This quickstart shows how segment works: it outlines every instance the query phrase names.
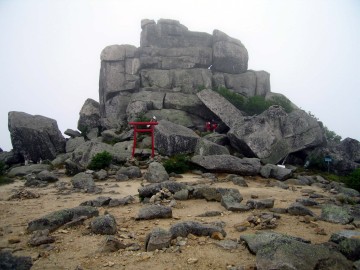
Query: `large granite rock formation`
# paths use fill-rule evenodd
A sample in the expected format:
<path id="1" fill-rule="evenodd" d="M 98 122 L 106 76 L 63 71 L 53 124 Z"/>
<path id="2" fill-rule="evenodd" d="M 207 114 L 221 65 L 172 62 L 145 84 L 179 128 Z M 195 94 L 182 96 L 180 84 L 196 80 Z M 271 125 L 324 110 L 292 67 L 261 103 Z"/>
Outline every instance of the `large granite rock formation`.
<path id="1" fill-rule="evenodd" d="M 47 159 L 52 160 L 59 154 L 65 152 L 65 140 L 58 128 L 57 122 L 53 119 L 38 115 L 32 115 L 22 112 L 11 111 L 8 115 L 8 126 L 10 133 L 14 152 L 21 153 L 25 158 L 36 162 Z"/>
<path id="2" fill-rule="evenodd" d="M 272 106 L 260 115 L 246 118 L 241 122 L 237 123 L 228 133 L 229 138 L 232 146 L 245 155 L 249 157 L 258 157 L 265 163 L 269 163 L 276 164 L 290 153 L 299 151 L 308 148 L 318 146 L 326 142 L 322 127 L 319 122 L 302 110 L 295 110 L 289 114 L 284 111 L 282 107 L 276 106 Z"/>
<path id="3" fill-rule="evenodd" d="M 270 90 L 269 74 L 263 71 L 257 72 L 251 71 L 247 72 L 248 60 L 247 50 L 239 40 L 233 38 L 218 30 L 214 30 L 212 34 L 197 32 L 193 32 L 176 20 L 161 19 L 157 22 L 145 19 L 141 23 L 142 32 L 141 33 L 140 48 L 128 45 L 114 45 L 106 47 L 101 54 L 100 87 L 99 91 L 101 123 L 104 129 L 125 127 L 128 121 L 132 121 L 143 115 L 151 118 L 153 114 L 159 119 L 168 120 L 187 127 L 198 129 L 203 126 L 204 122 L 215 118 L 213 113 L 194 95 L 202 89 L 225 86 L 247 97 L 255 95 L 265 96 Z"/>

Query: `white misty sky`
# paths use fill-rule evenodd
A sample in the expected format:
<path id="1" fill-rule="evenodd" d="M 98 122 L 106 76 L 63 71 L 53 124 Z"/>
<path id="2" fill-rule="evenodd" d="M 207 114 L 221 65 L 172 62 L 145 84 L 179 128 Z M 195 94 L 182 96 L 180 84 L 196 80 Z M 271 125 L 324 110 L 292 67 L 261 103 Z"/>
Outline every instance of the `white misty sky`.
<path id="1" fill-rule="evenodd" d="M 114 44 L 131 44 L 139 47 L 141 30 L 140 21 L 145 18 L 157 20 L 163 18 L 178 20 L 192 31 L 212 33 L 213 29 L 218 29 L 242 41 L 249 53 L 249 69 L 268 71 L 271 75 L 271 91 L 282 93 L 307 112 L 311 112 L 329 128 L 344 138 L 349 137 L 360 140 L 360 48 L 360 0 L 278 0 L 192 1 L 150 0 L 143 1 L 87 0 L 0 0 L 0 147 L 7 151 L 12 149 L 7 123 L 9 111 L 19 111 L 46 116 L 56 120 L 62 133 L 68 128 L 76 129 L 80 110 L 86 99 L 91 98 L 98 101 L 98 86 L 100 63 L 100 53 L 104 47 Z"/>

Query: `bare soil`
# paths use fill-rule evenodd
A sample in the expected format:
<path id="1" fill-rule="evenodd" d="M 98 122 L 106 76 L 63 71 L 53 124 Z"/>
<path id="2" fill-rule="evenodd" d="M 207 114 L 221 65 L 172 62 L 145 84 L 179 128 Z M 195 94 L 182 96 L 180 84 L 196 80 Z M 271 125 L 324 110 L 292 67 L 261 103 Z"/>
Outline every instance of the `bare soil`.
<path id="1" fill-rule="evenodd" d="M 161 227 L 165 229 L 178 222 L 189 220 L 207 223 L 222 221 L 226 223 L 225 230 L 227 234 L 226 239 L 238 240 L 241 234 L 254 234 L 258 229 L 249 227 L 245 232 L 238 232 L 233 225 L 243 222 L 251 215 L 269 211 L 263 210 L 255 210 L 241 213 L 228 211 L 218 202 L 208 202 L 204 200 L 197 200 L 177 201 L 177 205 L 173 209 L 173 218 L 169 219 L 150 220 L 140 221 L 134 219 L 142 205 L 138 199 L 138 189 L 144 183 L 143 179 L 131 180 L 124 182 L 120 182 L 110 179 L 104 182 L 97 182 L 97 185 L 103 188 L 103 192 L 99 194 L 73 193 L 65 194 L 58 191 L 53 183 L 44 188 L 25 188 L 39 194 L 39 198 L 18 200 L 7 200 L 16 190 L 24 188 L 24 180 L 17 180 L 11 184 L 0 187 L 0 249 L 7 249 L 12 251 L 15 256 L 31 256 L 34 262 L 33 269 L 116 269 L 226 269 L 232 265 L 241 265 L 248 269 L 255 265 L 255 255 L 251 254 L 244 245 L 234 250 L 226 250 L 214 244 L 217 240 L 205 237 L 190 237 L 187 241 L 185 246 L 181 246 L 180 252 L 162 251 L 144 252 L 144 241 L 147 234 L 155 227 Z M 126 243 L 137 243 L 143 248 L 138 251 L 121 250 L 111 253 L 99 252 L 106 236 L 89 233 L 88 227 L 90 219 L 83 225 L 68 229 L 59 229 L 51 234 L 56 237 L 56 241 L 47 248 L 41 247 L 31 247 L 27 244 L 31 235 L 26 233 L 27 223 L 59 209 L 72 208 L 87 200 L 94 199 L 100 196 L 108 196 L 112 198 L 121 198 L 132 194 L 136 199 L 135 203 L 128 205 L 111 208 L 107 207 L 99 207 L 100 215 L 107 211 L 116 218 L 118 229 L 116 237 Z M 254 194 L 260 199 L 275 198 L 275 208 L 286 208 L 298 198 L 304 197 L 302 190 L 311 188 L 317 193 L 325 195 L 325 199 L 333 196 L 316 186 L 312 187 L 293 186 L 287 190 L 276 187 L 265 187 L 270 180 L 257 177 L 245 177 L 249 187 L 239 187 L 230 182 L 218 181 L 214 183 L 194 174 L 184 174 L 182 178 L 175 180 L 179 182 L 207 182 L 217 187 L 238 188 L 243 197 L 245 203 Z M 277 226 L 273 231 L 284 233 L 310 240 L 312 244 L 327 242 L 332 233 L 347 228 L 343 225 L 330 223 L 318 220 L 308 223 L 304 223 L 304 218 L 282 214 Z M 211 210 L 221 211 L 223 215 L 214 217 L 195 217 L 198 215 Z M 70 187 L 70 178 L 64 176 L 58 181 L 65 182 Z M 319 216 L 321 209 L 317 207 L 308 207 Z M 324 231 L 325 235 L 318 233 L 320 227 Z M 219 179 L 223 179 L 227 175 L 218 175 Z"/>

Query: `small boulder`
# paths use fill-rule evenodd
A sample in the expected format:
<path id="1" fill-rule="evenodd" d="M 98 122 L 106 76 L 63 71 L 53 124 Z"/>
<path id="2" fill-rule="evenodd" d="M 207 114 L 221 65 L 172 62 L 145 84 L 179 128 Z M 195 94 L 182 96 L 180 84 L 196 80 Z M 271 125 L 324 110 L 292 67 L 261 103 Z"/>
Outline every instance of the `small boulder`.
<path id="1" fill-rule="evenodd" d="M 96 234 L 108 235 L 112 235 L 116 234 L 117 231 L 116 222 L 115 218 L 111 215 L 109 214 L 105 214 L 107 215 L 97 217 L 92 221 L 90 225 L 91 229 L 92 232 Z"/>
<path id="2" fill-rule="evenodd" d="M 315 215 L 310 209 L 306 208 L 303 204 L 296 202 L 294 203 L 293 203 L 288 207 L 287 211 L 290 215 L 303 216 L 315 216 Z"/>
<path id="3" fill-rule="evenodd" d="M 164 167 L 161 163 L 157 162 L 151 162 L 149 166 L 147 171 L 144 175 L 144 179 L 151 183 L 156 183 L 163 182 L 169 180 L 169 176 Z"/>
<path id="4" fill-rule="evenodd" d="M 171 218 L 172 216 L 172 208 L 168 206 L 158 205 L 149 205 L 140 209 L 138 215 L 136 219 L 139 220 L 145 220 L 163 218 Z"/>
<path id="5" fill-rule="evenodd" d="M 147 236 L 145 242 L 145 250 L 148 252 L 153 251 L 157 249 L 160 250 L 164 248 L 168 248 L 170 245 L 172 237 L 171 233 L 169 231 L 159 228 L 154 228 Z"/>

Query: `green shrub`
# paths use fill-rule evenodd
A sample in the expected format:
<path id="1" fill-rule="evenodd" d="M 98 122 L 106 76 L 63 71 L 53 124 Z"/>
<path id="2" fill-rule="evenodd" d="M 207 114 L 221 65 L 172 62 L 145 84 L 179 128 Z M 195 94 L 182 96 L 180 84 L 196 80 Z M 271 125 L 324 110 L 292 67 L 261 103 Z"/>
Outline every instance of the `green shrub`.
<path id="1" fill-rule="evenodd" d="M 0 176 L 0 186 L 2 185 L 9 184 L 14 182 L 14 179 L 4 176 Z"/>
<path id="2" fill-rule="evenodd" d="M 1 161 L 0 162 L 0 176 L 5 174 L 5 163 Z"/>
<path id="3" fill-rule="evenodd" d="M 183 154 L 179 154 L 171 157 L 163 163 L 163 165 L 165 169 L 168 173 L 172 173 L 171 172 L 179 174 L 184 173 L 190 170 L 190 165 L 189 161 L 190 159 L 187 155 Z"/>
<path id="4" fill-rule="evenodd" d="M 243 110 L 244 108 L 244 97 L 243 97 L 239 94 L 233 92 L 223 87 L 219 87 L 219 88 L 215 90 L 217 92 L 232 104 L 237 108 L 240 110 Z"/>
<path id="5" fill-rule="evenodd" d="M 328 141 L 340 142 L 342 138 L 341 136 L 336 134 L 335 132 L 330 130 L 325 126 L 324 127 L 325 135 Z"/>
<path id="6" fill-rule="evenodd" d="M 247 98 L 247 99 L 242 96 L 223 87 L 219 87 L 219 88 L 215 90 L 217 92 L 232 104 L 238 109 L 250 115 L 260 114 L 266 110 L 273 105 L 278 105 L 282 107 L 289 114 L 293 109 L 290 100 L 285 97 L 281 96 L 275 96 L 268 100 L 267 100 L 262 96 L 255 96 Z"/>
<path id="7" fill-rule="evenodd" d="M 287 113 L 289 113 L 293 111 L 293 107 L 292 106 L 291 101 L 284 96 L 272 96 L 268 101 L 271 107 L 273 105 L 278 105 L 282 107 Z"/>
<path id="8" fill-rule="evenodd" d="M 89 165 L 88 166 L 89 169 L 94 170 L 98 170 L 103 169 L 107 167 L 111 164 L 112 159 L 112 155 L 108 152 L 106 151 L 102 151 L 104 152 L 98 153 L 92 158 L 92 159 Z"/>
<path id="9" fill-rule="evenodd" d="M 350 188 L 354 189 L 358 191 L 360 191 L 360 168 L 358 168 L 355 170 L 346 177 L 344 181 L 346 185 Z"/>

